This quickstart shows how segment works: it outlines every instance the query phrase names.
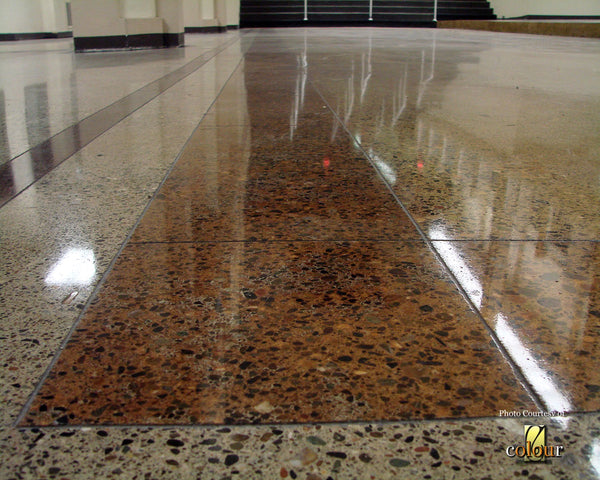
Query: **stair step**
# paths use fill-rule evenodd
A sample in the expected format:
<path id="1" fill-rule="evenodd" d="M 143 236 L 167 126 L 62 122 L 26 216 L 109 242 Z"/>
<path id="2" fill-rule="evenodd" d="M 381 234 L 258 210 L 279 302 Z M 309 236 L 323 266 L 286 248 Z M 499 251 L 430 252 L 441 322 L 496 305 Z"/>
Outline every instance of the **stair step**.
<path id="1" fill-rule="evenodd" d="M 241 0 L 240 22 L 241 26 L 330 24 L 334 25 L 377 24 L 431 24 L 434 0 L 373 0 L 373 22 L 368 21 L 369 5 L 368 0 L 308 0 L 308 21 L 304 21 L 304 0 Z M 438 0 L 438 20 L 469 19 L 492 19 L 496 18 L 488 1 L 484 0 Z"/>

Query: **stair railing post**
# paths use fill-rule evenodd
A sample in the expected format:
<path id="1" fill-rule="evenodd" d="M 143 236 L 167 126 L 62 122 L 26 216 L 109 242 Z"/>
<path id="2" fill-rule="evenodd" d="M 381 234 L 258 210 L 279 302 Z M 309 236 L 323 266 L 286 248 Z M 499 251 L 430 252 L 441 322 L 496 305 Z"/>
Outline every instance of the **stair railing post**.
<path id="1" fill-rule="evenodd" d="M 307 8 L 308 0 L 304 0 L 304 21 L 307 21 L 308 19 L 308 10 Z"/>
<path id="2" fill-rule="evenodd" d="M 434 0 L 434 4 L 433 21 L 435 23 L 437 23 L 437 14 L 438 4 L 438 0 Z"/>
<path id="3" fill-rule="evenodd" d="M 373 0 L 369 0 L 369 21 L 373 21 Z"/>

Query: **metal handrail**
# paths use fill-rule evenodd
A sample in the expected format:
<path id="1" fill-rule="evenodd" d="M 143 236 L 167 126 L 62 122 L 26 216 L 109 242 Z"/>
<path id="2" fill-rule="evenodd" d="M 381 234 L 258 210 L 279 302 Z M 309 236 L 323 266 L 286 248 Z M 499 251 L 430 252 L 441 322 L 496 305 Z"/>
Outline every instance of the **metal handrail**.
<path id="1" fill-rule="evenodd" d="M 437 23 L 438 0 L 434 0 L 433 15 L 433 23 Z M 304 0 L 304 21 L 308 21 L 308 0 Z M 373 0 L 369 0 L 369 21 L 373 21 Z"/>

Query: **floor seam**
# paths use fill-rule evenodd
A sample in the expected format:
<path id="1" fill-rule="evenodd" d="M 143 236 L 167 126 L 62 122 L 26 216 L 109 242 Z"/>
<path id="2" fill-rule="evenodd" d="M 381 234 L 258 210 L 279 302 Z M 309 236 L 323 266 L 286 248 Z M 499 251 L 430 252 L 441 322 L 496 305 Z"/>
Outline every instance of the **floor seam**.
<path id="1" fill-rule="evenodd" d="M 247 428 L 267 428 L 290 427 L 323 426 L 346 426 L 385 425 L 401 425 L 415 423 L 467 422 L 480 421 L 506 421 L 517 420 L 524 421 L 535 418 L 542 418 L 537 416 L 520 417 L 508 416 L 484 416 L 462 417 L 445 417 L 389 420 L 312 422 L 262 423 L 218 424 L 197 423 L 145 424 L 84 424 L 38 425 L 14 426 L 20 430 L 50 429 L 55 430 L 70 430 L 105 429 L 120 430 L 134 428 L 140 428 L 158 430 L 182 428 L 189 429 Z M 542 417 L 551 421 L 555 419 L 589 416 L 600 414 L 599 410 L 591 411 L 571 412 L 562 416 Z"/>
<path id="2" fill-rule="evenodd" d="M 276 239 L 254 240 L 250 239 L 230 240 L 202 240 L 148 241 L 139 241 L 129 242 L 129 245 L 143 246 L 144 245 L 178 245 L 183 244 L 187 245 L 226 244 L 246 244 L 293 243 L 395 243 L 399 242 L 414 243 L 422 243 L 422 238 L 407 239 L 305 239 Z"/>
<path id="3" fill-rule="evenodd" d="M 421 242 L 424 240 L 420 237 L 410 237 L 406 238 L 386 239 L 303 239 L 243 239 L 221 240 L 148 240 L 130 241 L 129 245 L 173 244 L 208 244 L 231 243 L 293 243 L 326 242 L 338 243 L 345 242 L 356 243 L 361 242 L 378 243 L 401 242 Z M 501 243 L 517 242 L 518 243 L 599 243 L 600 240 L 526 240 L 504 239 L 430 239 L 431 242 L 440 243 L 475 243 L 479 242 L 492 243 L 496 242 Z"/>

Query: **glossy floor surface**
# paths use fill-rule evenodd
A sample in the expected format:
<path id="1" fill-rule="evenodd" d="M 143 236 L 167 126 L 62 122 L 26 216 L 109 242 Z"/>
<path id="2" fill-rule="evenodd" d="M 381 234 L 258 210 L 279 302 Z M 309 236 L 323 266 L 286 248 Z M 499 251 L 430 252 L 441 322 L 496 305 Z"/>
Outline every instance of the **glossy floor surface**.
<path id="1" fill-rule="evenodd" d="M 135 474 L 152 478 L 597 478 L 600 474 L 600 108 L 600 44 L 597 40 L 442 30 L 338 28 L 253 30 L 214 35 L 186 35 L 186 48 L 154 51 L 73 54 L 71 40 L 19 42 L 0 45 L 0 234 L 1 388 L 1 478 L 128 478 Z M 548 444 L 564 445 L 564 455 L 538 464 L 506 456 L 506 446 L 523 444 L 523 424 L 548 425 Z"/>

